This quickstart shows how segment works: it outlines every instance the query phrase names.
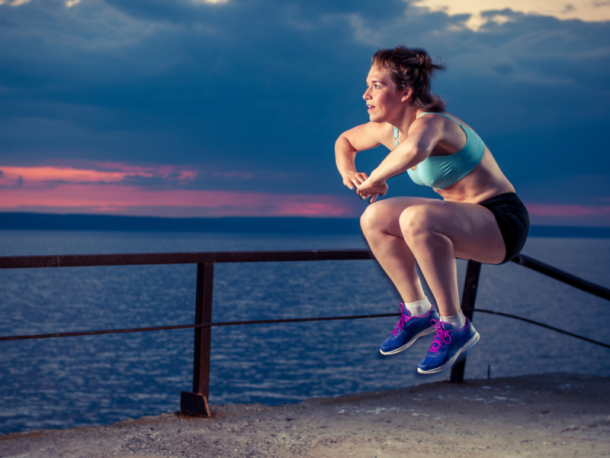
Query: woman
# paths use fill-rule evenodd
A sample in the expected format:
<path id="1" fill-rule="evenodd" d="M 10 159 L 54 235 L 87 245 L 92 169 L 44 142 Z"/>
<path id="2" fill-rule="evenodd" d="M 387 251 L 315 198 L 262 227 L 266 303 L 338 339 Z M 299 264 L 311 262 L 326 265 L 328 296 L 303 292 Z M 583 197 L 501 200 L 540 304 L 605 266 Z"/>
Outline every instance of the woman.
<path id="1" fill-rule="evenodd" d="M 345 132 L 338 138 L 335 147 L 337 166 L 346 186 L 371 203 L 361 217 L 361 228 L 374 255 L 402 296 L 401 316 L 392 333 L 379 349 L 383 355 L 396 354 L 408 348 L 421 336 L 436 333 L 427 356 L 418 366 L 418 372 L 425 374 L 437 373 L 450 367 L 461 354 L 476 344 L 480 336 L 460 310 L 455 258 L 469 259 L 484 263 L 499 264 L 507 262 L 519 253 L 526 241 L 529 225 L 527 210 L 481 139 L 470 127 L 454 116 L 445 113 L 445 103 L 429 91 L 432 72 L 443 67 L 434 63 L 425 51 L 398 46 L 394 49 L 381 50 L 374 54 L 364 94 L 370 121 Z M 389 188 L 385 180 L 406 171 L 416 184 L 431 186 L 444 200 L 413 197 L 394 197 L 376 202 L 379 195 L 384 196 Z M 355 153 L 383 145 L 392 151 L 369 176 L 355 168 Z M 437 302 L 438 313 L 425 296 L 415 266 L 416 260 Z"/>

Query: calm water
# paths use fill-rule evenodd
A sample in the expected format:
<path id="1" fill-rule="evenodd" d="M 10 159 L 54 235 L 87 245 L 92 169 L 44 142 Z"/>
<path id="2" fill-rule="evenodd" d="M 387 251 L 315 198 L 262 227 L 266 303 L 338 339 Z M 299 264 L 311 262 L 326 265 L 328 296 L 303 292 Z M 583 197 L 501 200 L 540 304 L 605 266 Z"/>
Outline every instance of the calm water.
<path id="1" fill-rule="evenodd" d="M 107 423 L 125 419 L 179 410 L 180 390 L 190 390 L 192 381 L 193 330 L 12 342 L 0 342 L 0 433 Z M 392 357 L 379 357 L 378 346 L 391 331 L 395 318 L 316 323 L 226 327 L 213 329 L 210 401 L 214 404 L 259 402 L 270 404 L 294 402 L 313 396 L 327 396 L 395 388 L 448 378 L 448 372 L 431 377 L 417 376 L 415 369 L 432 339 L 422 339 L 408 351 Z M 0 270 L 0 335 L 13 335 L 192 323 L 194 316 L 196 266 L 151 266 Z M 215 266 L 214 321 L 224 321 L 394 312 L 397 300 L 392 289 L 373 261 L 341 261 L 333 262 L 261 263 Z M 364 248 L 360 236 L 81 232 L 1 231 L 0 256 L 21 255 L 153 252 Z M 485 378 L 490 364 L 492 376 L 564 371 L 610 376 L 610 350 L 514 320 L 477 313 L 474 323 L 483 338 L 469 353 L 466 374 L 467 378 Z M 610 303 L 511 263 L 503 266 L 483 266 L 477 306 L 528 317 L 608 343 L 610 332 Z M 533 238 L 528 241 L 524 253 L 593 282 L 610 287 L 610 239 L 551 239 Z M 460 281 L 465 273 L 465 262 L 458 261 Z"/>

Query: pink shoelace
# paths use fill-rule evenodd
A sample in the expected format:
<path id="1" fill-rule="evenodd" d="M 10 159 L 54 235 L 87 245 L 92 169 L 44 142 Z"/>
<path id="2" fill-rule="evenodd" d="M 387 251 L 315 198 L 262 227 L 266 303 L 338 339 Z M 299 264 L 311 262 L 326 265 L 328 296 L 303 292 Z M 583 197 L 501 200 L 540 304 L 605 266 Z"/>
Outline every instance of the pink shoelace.
<path id="1" fill-rule="evenodd" d="M 406 314 L 407 312 L 405 307 L 403 303 L 399 303 L 398 306 L 401 312 L 401 316 L 399 320 L 396 324 L 392 333 L 393 336 L 396 337 L 400 331 L 404 328 L 411 317 Z"/>
<path id="2" fill-rule="evenodd" d="M 436 330 L 435 338 L 432 343 L 429 351 L 435 353 L 439 353 L 439 352 L 445 344 L 451 343 L 451 337 L 449 331 L 444 329 L 444 323 L 437 320 L 431 319 L 430 323 Z"/>

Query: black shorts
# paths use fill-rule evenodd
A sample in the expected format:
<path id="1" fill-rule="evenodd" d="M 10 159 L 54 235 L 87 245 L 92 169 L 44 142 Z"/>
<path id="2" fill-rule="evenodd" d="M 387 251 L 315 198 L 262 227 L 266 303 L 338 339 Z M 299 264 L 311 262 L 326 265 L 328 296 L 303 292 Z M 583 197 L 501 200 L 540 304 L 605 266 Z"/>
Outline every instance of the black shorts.
<path id="1" fill-rule="evenodd" d="M 520 253 L 524 246 L 528 235 L 530 223 L 528 211 L 516 193 L 506 193 L 494 197 L 478 204 L 490 210 L 494 215 L 501 232 L 506 248 L 506 255 L 501 264 L 505 263 L 509 261 Z"/>

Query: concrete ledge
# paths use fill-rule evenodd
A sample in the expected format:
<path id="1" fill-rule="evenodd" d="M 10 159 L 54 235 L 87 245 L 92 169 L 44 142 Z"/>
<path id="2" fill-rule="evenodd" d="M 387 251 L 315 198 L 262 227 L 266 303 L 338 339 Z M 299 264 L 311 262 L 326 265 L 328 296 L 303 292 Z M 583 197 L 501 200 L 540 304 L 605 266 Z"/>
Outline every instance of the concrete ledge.
<path id="1" fill-rule="evenodd" d="M 330 398 L 314 398 L 301 403 L 271 407 L 260 405 L 211 406 L 212 418 L 191 417 L 178 414 L 166 414 L 121 422 L 108 426 L 26 432 L 0 436 L 0 457 L 162 457 L 176 456 L 199 457 L 402 457 L 450 457 L 579 456 L 610 456 L 610 378 L 569 374 L 545 374 L 471 381 L 462 384 L 434 383 L 390 391 L 367 393 Z"/>

